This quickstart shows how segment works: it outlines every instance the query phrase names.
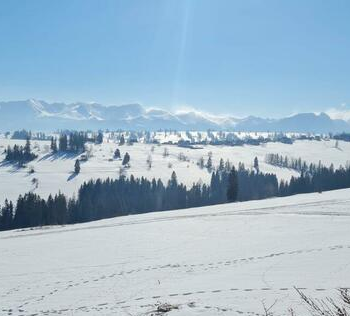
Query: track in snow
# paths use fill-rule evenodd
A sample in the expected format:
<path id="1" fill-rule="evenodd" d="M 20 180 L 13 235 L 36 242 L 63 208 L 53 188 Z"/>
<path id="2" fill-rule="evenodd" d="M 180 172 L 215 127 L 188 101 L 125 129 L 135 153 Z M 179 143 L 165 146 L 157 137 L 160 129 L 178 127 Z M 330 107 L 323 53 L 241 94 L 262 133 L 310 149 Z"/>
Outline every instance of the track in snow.
<path id="1" fill-rule="evenodd" d="M 262 311 L 262 299 L 268 303 L 278 299 L 277 310 L 282 312 L 292 305 L 299 305 L 294 285 L 309 294 L 321 297 L 334 294 L 337 287 L 350 287 L 350 244 L 349 189 L 327 193 L 223 205 L 194 209 L 137 215 L 63 227 L 5 232 L 0 233 L 0 289 L 0 315 L 86 315 L 149 315 L 156 310 L 157 304 L 167 302 L 178 305 L 179 309 L 169 313 L 176 315 L 221 315 L 233 313 L 258 314 Z"/>

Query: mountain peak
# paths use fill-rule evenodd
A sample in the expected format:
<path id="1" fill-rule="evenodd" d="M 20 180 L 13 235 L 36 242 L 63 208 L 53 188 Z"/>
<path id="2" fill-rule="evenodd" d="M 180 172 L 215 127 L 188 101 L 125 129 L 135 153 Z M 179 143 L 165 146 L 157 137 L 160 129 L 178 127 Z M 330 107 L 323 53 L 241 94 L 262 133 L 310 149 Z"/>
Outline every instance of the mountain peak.
<path id="1" fill-rule="evenodd" d="M 138 103 L 107 106 L 96 103 L 75 102 L 70 104 L 60 103 L 48 103 L 44 101 L 33 99 L 22 101 L 0 102 L 0 127 L 3 131 L 23 128 L 36 130 L 71 129 L 125 129 L 134 130 L 147 129 L 151 130 L 164 129 L 191 130 L 205 130 L 209 129 L 216 130 L 257 131 L 314 132 L 322 133 L 350 131 L 350 114 L 348 123 L 343 120 L 334 117 L 335 111 L 324 113 L 300 113 L 280 119 L 267 119 L 251 115 L 245 118 L 236 118 L 231 116 L 215 115 L 202 112 L 191 109 L 186 111 L 171 112 L 161 109 L 150 108 L 146 109 Z"/>

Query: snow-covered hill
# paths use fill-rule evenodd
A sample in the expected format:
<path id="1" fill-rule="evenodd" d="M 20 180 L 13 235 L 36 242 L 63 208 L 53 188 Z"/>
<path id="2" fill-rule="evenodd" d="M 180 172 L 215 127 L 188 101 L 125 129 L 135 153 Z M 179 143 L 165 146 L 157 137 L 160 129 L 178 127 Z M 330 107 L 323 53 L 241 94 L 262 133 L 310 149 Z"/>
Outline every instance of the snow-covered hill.
<path id="1" fill-rule="evenodd" d="M 166 314 L 179 316 L 202 315 L 212 316 L 263 313 L 263 304 L 268 307 L 276 301 L 273 310 L 280 313 L 293 306 L 298 315 L 303 308 L 293 286 L 303 289 L 306 294 L 317 297 L 336 296 L 336 287 L 350 287 L 350 207 L 350 189 L 344 190 L 257 201 L 221 205 L 192 209 L 136 215 L 62 227 L 50 227 L 0 233 L 0 315 L 164 315 L 155 313 L 159 304 L 168 303 L 178 308 Z"/>
<path id="2" fill-rule="evenodd" d="M 247 168 L 251 168 L 254 158 L 258 157 L 261 171 L 267 173 L 275 173 L 279 179 L 285 179 L 289 180 L 291 176 L 298 176 L 297 172 L 293 170 L 274 166 L 264 163 L 265 155 L 269 153 L 278 153 L 288 157 L 301 158 L 306 161 L 318 164 L 319 160 L 328 167 L 332 162 L 336 168 L 341 165 L 345 166 L 350 159 L 350 143 L 339 141 L 339 147 L 335 148 L 335 141 L 318 141 L 300 140 L 291 145 L 280 143 L 268 143 L 261 146 L 214 146 L 208 145 L 198 149 L 183 148 L 173 145 L 156 145 L 137 143 L 132 146 L 119 146 L 122 156 L 127 152 L 131 155 L 130 167 L 126 172 L 126 176 L 146 177 L 147 179 L 160 178 L 166 184 L 174 170 L 176 173 L 179 181 L 189 186 L 199 181 L 210 184 L 211 173 L 205 168 L 201 170 L 197 164 L 201 156 L 206 163 L 210 152 L 214 166 L 218 166 L 220 158 L 231 161 L 237 166 L 239 162 L 243 162 Z M 32 147 L 38 158 L 28 164 L 27 168 L 19 169 L 3 161 L 5 157 L 3 153 L 7 146 L 17 144 L 24 145 L 25 141 L 0 138 L 0 205 L 7 198 L 14 201 L 21 194 L 32 191 L 46 198 L 49 194 L 55 194 L 60 191 L 70 196 L 75 193 L 83 182 L 92 179 L 111 177 L 115 178 L 119 177 L 119 171 L 122 165 L 120 160 L 113 159 L 113 154 L 118 145 L 106 136 L 104 143 L 100 145 L 88 145 L 91 149 L 92 156 L 88 161 L 81 164 L 81 171 L 78 176 L 72 177 L 74 163 L 78 156 L 74 155 L 60 154 L 53 155 L 49 150 L 49 141 L 32 141 Z M 161 141 L 177 140 L 177 135 L 168 135 L 164 139 L 164 133 L 157 133 L 157 137 Z M 148 168 L 147 160 L 150 155 L 152 162 L 152 169 Z M 187 161 L 177 159 L 181 153 L 186 156 Z M 169 151 L 169 156 L 163 157 L 165 147 Z M 31 182 L 35 177 L 38 181 L 38 187 Z M 27 173 L 31 167 L 36 171 L 32 174 Z M 186 133 L 182 133 L 184 138 Z"/>
<path id="3" fill-rule="evenodd" d="M 259 131 L 314 132 L 321 133 L 350 131 L 350 123 L 332 115 L 332 119 L 328 114 L 303 113 L 280 119 L 268 119 L 251 116 L 244 118 L 236 118 L 232 116 L 221 116 L 208 114 L 192 110 L 188 111 L 182 111 L 174 113 L 159 109 L 147 109 L 138 104 L 131 104 L 119 106 L 104 106 L 100 104 L 79 102 L 70 104 L 60 103 L 51 103 L 32 99 L 24 101 L 0 102 L 0 130 L 4 131 L 24 128 L 36 130 L 71 129 L 114 129 L 151 130 L 166 129 L 189 130 L 205 130 L 209 129 L 220 130 Z"/>

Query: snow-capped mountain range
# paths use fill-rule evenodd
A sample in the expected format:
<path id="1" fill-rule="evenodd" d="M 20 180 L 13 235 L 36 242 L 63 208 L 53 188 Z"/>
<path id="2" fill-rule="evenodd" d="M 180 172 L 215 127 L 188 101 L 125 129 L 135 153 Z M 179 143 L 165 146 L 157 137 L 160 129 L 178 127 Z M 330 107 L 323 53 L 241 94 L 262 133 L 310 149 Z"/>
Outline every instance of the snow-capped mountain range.
<path id="1" fill-rule="evenodd" d="M 280 131 L 325 133 L 330 132 L 350 132 L 350 115 L 345 114 L 341 119 L 332 112 L 328 114 L 324 113 L 303 113 L 279 119 L 270 119 L 251 116 L 244 118 L 238 118 L 231 116 L 217 116 L 192 110 L 188 111 L 172 112 L 160 109 L 148 109 L 138 104 L 130 104 L 118 106 L 106 106 L 96 103 L 85 103 L 81 102 L 69 104 L 61 103 L 52 103 L 32 99 L 23 101 L 0 102 L 0 130 L 5 131 L 25 128 L 34 130 L 73 129 L 115 129 L 150 130 L 166 129 L 189 130 L 204 130 L 208 129 L 219 130 L 262 131 Z"/>

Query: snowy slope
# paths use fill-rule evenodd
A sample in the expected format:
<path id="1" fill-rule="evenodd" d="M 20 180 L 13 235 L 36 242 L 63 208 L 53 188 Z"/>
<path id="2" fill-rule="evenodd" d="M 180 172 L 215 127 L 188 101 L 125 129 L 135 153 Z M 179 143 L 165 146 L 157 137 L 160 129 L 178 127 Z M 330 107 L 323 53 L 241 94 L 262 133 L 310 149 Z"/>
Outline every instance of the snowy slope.
<path id="1" fill-rule="evenodd" d="M 321 193 L 191 209 L 129 216 L 76 225 L 0 233 L 0 315 L 151 315 L 159 303 L 177 304 L 179 308 L 168 315 L 235 315 L 239 313 L 262 313 L 262 301 L 268 306 L 277 300 L 274 311 L 286 311 L 292 304 L 298 311 L 302 308 L 293 286 L 303 288 L 305 293 L 318 297 L 336 295 L 335 287 L 350 287 L 350 189 Z"/>
<path id="2" fill-rule="evenodd" d="M 345 165 L 350 158 L 350 143 L 339 141 L 339 149 L 334 147 L 335 141 L 297 141 L 292 145 L 277 143 L 269 143 L 263 146 L 244 146 L 240 147 L 214 146 L 205 146 L 201 149 L 191 149 L 168 145 L 155 146 L 139 143 L 129 146 L 125 145 L 120 147 L 122 155 L 129 151 L 131 158 L 131 166 L 125 175 L 143 176 L 149 179 L 153 177 L 160 178 L 166 183 L 170 178 L 172 171 L 176 172 L 179 181 L 189 186 L 198 181 L 209 183 L 211 175 L 206 169 L 201 169 L 196 165 L 201 156 L 206 161 L 208 157 L 208 153 L 212 152 L 213 165 L 218 166 L 220 158 L 228 159 L 236 165 L 240 162 L 244 162 L 246 167 L 250 168 L 256 155 L 259 159 L 261 172 L 275 173 L 279 179 L 288 179 L 293 175 L 298 175 L 295 171 L 288 169 L 271 166 L 264 163 L 264 158 L 267 153 L 277 153 L 293 157 L 300 157 L 305 161 L 317 163 L 320 159 L 326 166 L 332 163 L 336 166 Z M 52 156 L 48 151 L 49 141 L 33 141 L 32 146 L 39 157 L 28 165 L 34 167 L 36 173 L 29 175 L 27 169 L 17 169 L 10 165 L 1 162 L 4 158 L 3 151 L 8 145 L 24 144 L 24 141 L 3 139 L 0 138 L 0 204 L 2 204 L 5 198 L 16 200 L 19 194 L 23 194 L 31 190 L 39 194 L 43 197 L 47 197 L 50 193 L 55 194 L 60 191 L 69 195 L 76 193 L 80 185 L 86 180 L 111 177 L 118 178 L 121 161 L 114 160 L 110 161 L 117 146 L 113 141 L 105 142 L 101 145 L 92 145 L 93 151 L 93 157 L 87 162 L 81 164 L 81 172 L 77 177 L 72 176 L 74 162 L 77 157 L 61 155 Z M 189 162 L 179 161 L 178 156 L 181 152 L 189 158 Z M 152 167 L 149 171 L 146 161 L 149 154 L 154 162 Z M 31 182 L 34 177 L 40 181 L 37 190 Z M 169 156 L 165 158 L 163 156 L 164 148 L 168 148 Z M 154 146 L 154 152 L 150 151 Z"/>

